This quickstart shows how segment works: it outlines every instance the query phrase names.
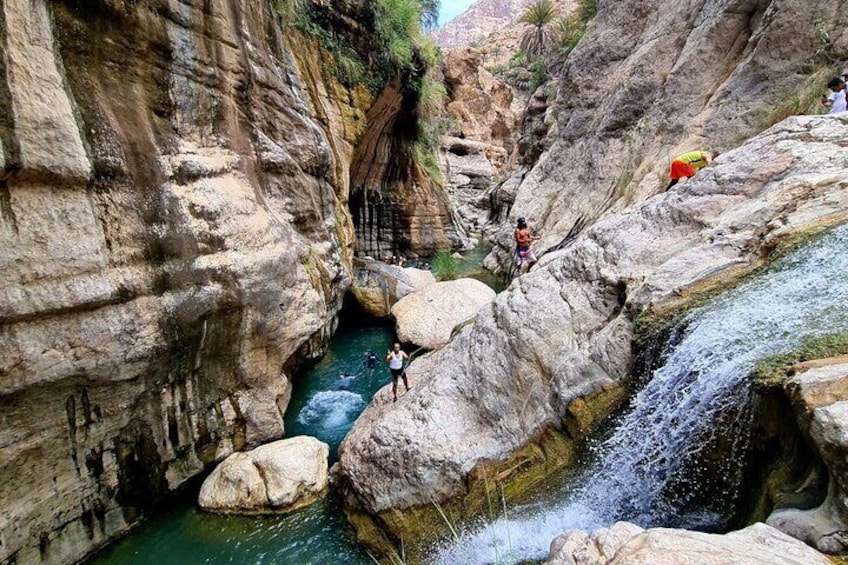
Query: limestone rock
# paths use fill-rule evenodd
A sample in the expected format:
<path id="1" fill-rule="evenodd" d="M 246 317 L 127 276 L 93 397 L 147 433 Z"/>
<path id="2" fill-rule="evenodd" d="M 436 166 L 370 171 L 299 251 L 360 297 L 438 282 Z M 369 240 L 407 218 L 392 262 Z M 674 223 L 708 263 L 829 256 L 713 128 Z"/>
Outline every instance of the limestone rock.
<path id="1" fill-rule="evenodd" d="M 351 290 L 358 302 L 366 312 L 377 317 L 389 317 L 391 309 L 399 300 L 412 293 L 419 291 L 436 282 L 432 272 L 414 268 L 404 268 L 393 265 L 388 265 L 380 261 L 356 259 L 354 263 L 355 274 Z"/>
<path id="2" fill-rule="evenodd" d="M 329 446 L 312 437 L 301 436 L 266 444 L 248 452 L 234 453 L 217 466 L 204 482 L 199 493 L 198 503 L 204 510 L 221 513 L 245 513 L 249 514 L 291 511 L 311 503 L 324 494 L 328 485 L 328 466 Z"/>
<path id="3" fill-rule="evenodd" d="M 291 393 L 288 369 L 323 354 L 350 282 L 355 235 L 348 203 L 355 145 L 365 129 L 370 95 L 332 81 L 332 56 L 281 25 L 273 2 L 224 0 L 165 2 L 9 0 L 0 4 L 2 48 L 0 235 L 0 393 L 4 421 L 0 429 L 0 562 L 71 564 L 141 522 L 173 490 L 230 454 L 283 436 L 283 416 Z M 334 3 L 335 30 L 361 34 L 361 0 Z M 438 226 L 418 218 L 414 227 L 421 238 L 448 239 Z M 443 190 L 423 197 L 447 200 Z M 415 211 L 398 209 L 399 222 Z"/>
<path id="4" fill-rule="evenodd" d="M 746 10 L 729 9 L 725 0 L 698 0 L 690 4 L 667 0 L 626 0 L 598 3 L 599 11 L 583 38 L 555 75 L 557 88 L 544 119 L 523 119 L 519 160 L 527 163 L 512 174 L 518 186 L 513 204 L 503 203 L 508 212 L 498 219 L 496 262 L 505 269 L 510 257 L 512 227 L 516 218 L 523 215 L 542 238 L 538 250 L 556 249 L 572 231 L 580 231 L 606 214 L 616 213 L 665 189 L 671 160 L 680 153 L 700 149 L 726 151 L 768 128 L 809 80 L 810 48 L 823 33 L 833 37 L 833 60 L 848 59 L 848 15 L 835 3 L 800 0 L 772 0 L 747 6 Z M 538 127 L 542 136 L 532 134 Z"/>
<path id="5" fill-rule="evenodd" d="M 848 134 L 848 116 L 792 117 L 717 159 L 713 165 L 685 184 L 597 222 L 562 249 L 545 257 L 537 268 L 516 280 L 477 314 L 475 323 L 463 328 L 445 347 L 414 362 L 407 371 L 414 388 L 394 406 L 369 405 L 340 447 L 340 474 L 349 486 L 349 503 L 375 515 L 390 510 L 394 515 L 466 494 L 476 469 L 495 461 L 506 461 L 545 430 L 560 429 L 571 420 L 574 401 L 611 393 L 626 384 L 632 360 L 633 319 L 638 313 L 680 305 L 693 290 L 713 287 L 752 269 L 786 236 L 848 219 L 848 185 L 844 182 L 848 153 L 840 146 Z M 604 417 L 614 405 L 582 413 L 580 429 L 589 421 Z"/>
<path id="6" fill-rule="evenodd" d="M 398 336 L 401 341 L 415 344 L 428 349 L 436 349 L 448 342 L 455 327 L 472 319 L 480 309 L 489 304 L 495 297 L 495 292 L 485 284 L 475 279 L 461 279 L 452 281 L 441 282 L 431 285 L 420 291 L 408 295 L 392 307 L 391 312 L 396 319 Z"/>
<path id="7" fill-rule="evenodd" d="M 787 385 L 802 426 L 808 434 L 830 473 L 830 481 L 827 498 L 821 506 L 812 510 L 778 509 L 768 519 L 769 524 L 827 553 L 836 554 L 848 551 L 848 452 L 848 364 L 839 363 L 831 365 L 817 366 L 794 376 Z"/>
<path id="8" fill-rule="evenodd" d="M 502 147 L 509 153 L 512 151 L 512 138 L 516 125 L 517 117 L 512 108 L 514 95 L 512 89 L 484 68 L 482 52 L 477 48 L 452 49 L 444 53 L 442 64 L 442 71 L 448 96 L 447 112 L 455 119 L 452 136 L 475 140 Z"/>
<path id="9" fill-rule="evenodd" d="M 608 529 L 599 530 L 590 536 L 584 532 L 576 531 L 558 537 L 552 544 L 548 565 L 688 565 L 696 563 L 700 565 L 829 565 L 829 560 L 819 553 L 794 539 L 764 524 L 758 523 L 741 530 L 722 535 L 670 529 L 656 529 L 644 530 L 632 524 L 620 522 Z"/>

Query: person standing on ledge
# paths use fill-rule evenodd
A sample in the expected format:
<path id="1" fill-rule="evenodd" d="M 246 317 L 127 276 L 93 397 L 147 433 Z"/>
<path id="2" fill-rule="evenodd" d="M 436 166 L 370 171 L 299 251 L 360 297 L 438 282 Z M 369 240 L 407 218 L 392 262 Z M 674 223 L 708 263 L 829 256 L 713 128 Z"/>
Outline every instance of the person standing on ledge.
<path id="1" fill-rule="evenodd" d="M 826 85 L 831 92 L 829 96 L 824 96 L 821 101 L 822 105 L 830 109 L 830 114 L 834 114 L 844 112 L 848 109 L 848 102 L 846 102 L 846 86 L 844 80 L 840 78 L 834 78 Z"/>
<path id="2" fill-rule="evenodd" d="M 392 377 L 392 384 L 393 402 L 397 401 L 397 393 L 398 379 L 402 377 L 407 393 L 409 388 L 407 377 L 404 368 L 404 363 L 409 360 L 409 355 L 401 349 L 400 343 L 395 343 L 392 350 L 387 351 L 386 359 L 389 363 L 389 367 Z"/>
<path id="3" fill-rule="evenodd" d="M 678 155 L 672 162 L 670 175 L 671 183 L 667 186 L 666 191 L 673 187 L 682 180 L 693 177 L 697 172 L 708 165 L 717 156 L 707 151 L 694 151 Z"/>
<path id="4" fill-rule="evenodd" d="M 514 258 L 515 266 L 521 275 L 524 264 L 528 265 L 527 269 L 528 271 L 537 263 L 537 258 L 530 248 L 532 242 L 541 239 L 533 235 L 528 226 L 524 217 L 520 217 L 517 221 L 517 226 L 514 232 L 514 237 L 516 248 Z"/>

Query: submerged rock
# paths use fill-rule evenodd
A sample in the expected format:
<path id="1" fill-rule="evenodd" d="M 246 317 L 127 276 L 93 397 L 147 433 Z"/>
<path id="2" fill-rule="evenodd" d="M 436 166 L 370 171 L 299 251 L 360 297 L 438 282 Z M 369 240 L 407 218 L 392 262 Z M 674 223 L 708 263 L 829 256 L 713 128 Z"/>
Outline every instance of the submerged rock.
<path id="1" fill-rule="evenodd" d="M 411 343 L 429 349 L 437 349 L 448 342 L 454 329 L 459 325 L 472 319 L 480 309 L 491 302 L 497 294 L 484 283 L 474 279 L 460 279 L 452 281 L 441 282 L 427 287 L 421 291 L 410 294 L 401 300 L 392 308 L 391 313 L 396 319 L 398 336 L 401 341 Z"/>
<path id="2" fill-rule="evenodd" d="M 323 495 L 328 485 L 328 464 L 329 446 L 313 437 L 300 436 L 267 444 L 247 452 L 234 453 L 217 466 L 204 482 L 199 494 L 198 503 L 204 510 L 221 513 L 243 513 L 247 514 L 288 512 L 312 503 Z"/>
<path id="3" fill-rule="evenodd" d="M 362 308 L 371 315 L 378 317 L 389 317 L 391 309 L 399 300 L 412 293 L 419 291 L 436 282 L 435 278 L 432 272 L 414 268 L 405 268 L 393 265 L 389 265 L 377 260 L 365 260 L 357 259 L 354 263 L 355 272 L 351 291 Z"/>
<path id="4" fill-rule="evenodd" d="M 619 522 L 610 528 L 599 530 L 590 535 L 581 531 L 571 532 L 558 537 L 552 543 L 549 565 L 688 565 L 693 564 L 708 565 L 829 565 L 830 561 L 818 552 L 771 527 L 759 522 L 742 530 L 722 535 L 662 528 L 645 530 L 627 522 Z"/>
<path id="5" fill-rule="evenodd" d="M 787 384 L 802 426 L 818 451 L 830 474 L 830 481 L 827 498 L 819 507 L 810 510 L 780 509 L 772 513 L 767 522 L 785 533 L 804 541 L 826 553 L 834 554 L 848 552 L 848 364 L 839 363 L 812 368 L 793 377 Z"/>

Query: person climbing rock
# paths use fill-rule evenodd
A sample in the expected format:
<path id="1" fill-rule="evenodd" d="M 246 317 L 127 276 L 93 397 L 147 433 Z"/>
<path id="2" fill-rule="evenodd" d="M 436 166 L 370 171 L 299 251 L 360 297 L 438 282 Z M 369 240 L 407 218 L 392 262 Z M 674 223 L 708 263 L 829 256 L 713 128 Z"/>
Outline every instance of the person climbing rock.
<path id="1" fill-rule="evenodd" d="M 682 154 L 678 156 L 672 161 L 670 175 L 671 180 L 665 191 L 667 191 L 679 182 L 693 176 L 700 170 L 708 165 L 717 156 L 707 151 L 695 151 Z"/>
<path id="2" fill-rule="evenodd" d="M 830 114 L 834 114 L 846 111 L 848 108 L 848 103 L 846 100 L 846 93 L 844 80 L 840 78 L 834 78 L 828 83 L 827 87 L 831 90 L 830 96 L 823 96 L 821 101 L 824 106 L 830 109 Z"/>
<path id="3" fill-rule="evenodd" d="M 527 271 L 536 264 L 537 260 L 536 256 L 530 248 L 532 242 L 541 239 L 533 235 L 528 226 L 524 217 L 520 217 L 517 221 L 517 226 L 514 235 L 516 245 L 516 249 L 514 257 L 515 265 L 520 272 L 524 265 L 527 264 Z"/>
<path id="4" fill-rule="evenodd" d="M 409 360 L 409 355 L 401 349 L 400 343 L 395 343 L 392 350 L 387 351 L 386 359 L 389 363 L 389 367 L 392 377 L 392 384 L 393 402 L 397 400 L 397 391 L 398 379 L 402 377 L 407 393 L 410 389 L 404 367 L 404 362 Z"/>

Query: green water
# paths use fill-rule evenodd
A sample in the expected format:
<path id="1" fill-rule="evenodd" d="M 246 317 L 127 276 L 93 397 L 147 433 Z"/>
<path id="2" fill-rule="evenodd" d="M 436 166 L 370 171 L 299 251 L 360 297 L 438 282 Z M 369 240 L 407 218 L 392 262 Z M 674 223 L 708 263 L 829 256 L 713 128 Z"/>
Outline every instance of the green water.
<path id="1" fill-rule="evenodd" d="M 92 562 L 99 565 L 112 564 L 170 565 L 200 563 L 271 563 L 285 565 L 364 564 L 373 563 L 368 555 L 356 545 L 352 529 L 345 520 L 339 498 L 332 492 L 320 502 L 286 515 L 262 518 L 221 516 L 201 512 L 195 508 L 196 491 L 185 501 L 145 523 L 126 538 L 96 557 Z M 390 381 L 383 356 L 394 338 L 391 329 L 384 327 L 341 329 L 334 338 L 327 356 L 295 382 L 293 394 L 285 419 L 287 436 L 313 435 L 331 446 L 331 459 L 335 460 L 337 447 L 352 424 L 376 391 Z M 376 352 L 378 358 L 375 368 L 366 367 L 364 353 L 370 349 Z M 355 377 L 342 377 L 343 372 Z"/>
<path id="2" fill-rule="evenodd" d="M 481 281 L 497 292 L 504 290 L 506 286 L 503 278 L 483 268 L 483 262 L 485 258 L 493 249 L 493 245 L 484 243 L 465 253 L 461 253 L 462 257 L 457 259 L 459 274 L 460 277 L 472 278 Z M 434 258 L 429 258 L 428 261 L 432 264 Z"/>

